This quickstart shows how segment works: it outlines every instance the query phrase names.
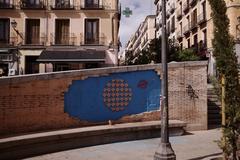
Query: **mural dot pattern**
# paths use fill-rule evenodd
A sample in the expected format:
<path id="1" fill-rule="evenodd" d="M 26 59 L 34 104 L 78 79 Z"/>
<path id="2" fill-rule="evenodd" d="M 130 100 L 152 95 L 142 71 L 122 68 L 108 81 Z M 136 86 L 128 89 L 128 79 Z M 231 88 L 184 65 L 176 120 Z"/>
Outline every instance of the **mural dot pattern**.
<path id="1" fill-rule="evenodd" d="M 103 91 L 103 99 L 105 106 L 106 106 L 113 112 L 117 112 L 125 110 L 129 103 L 132 99 L 132 90 L 129 86 L 124 80 L 120 79 L 114 79 L 107 83 Z"/>

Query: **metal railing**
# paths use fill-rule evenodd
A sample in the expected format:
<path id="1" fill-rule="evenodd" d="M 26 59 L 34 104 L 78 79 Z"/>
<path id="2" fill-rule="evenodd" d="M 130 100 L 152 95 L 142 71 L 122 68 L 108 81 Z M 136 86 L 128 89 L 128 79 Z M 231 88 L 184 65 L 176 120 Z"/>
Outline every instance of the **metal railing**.
<path id="1" fill-rule="evenodd" d="M 173 13 L 174 13 L 175 9 L 175 3 L 172 3 L 170 6 L 170 12 Z"/>
<path id="2" fill-rule="evenodd" d="M 34 2 L 22 0 L 20 4 L 20 8 L 23 9 L 46 9 L 46 2 L 44 0 L 34 1 Z"/>
<path id="3" fill-rule="evenodd" d="M 71 0 L 67 1 L 60 1 L 56 0 L 55 2 L 56 3 L 51 5 L 51 9 L 60 10 L 64 10 L 69 9 L 72 10 L 70 9 L 75 9 L 76 6 L 74 4 L 74 0 L 72 4 L 70 1 Z"/>
<path id="4" fill-rule="evenodd" d="M 199 24 L 206 22 L 206 14 L 204 13 L 202 13 L 198 15 L 197 22 Z"/>
<path id="5" fill-rule="evenodd" d="M 183 38 L 183 36 L 182 31 L 177 31 L 176 35 L 177 39 L 179 39 Z"/>
<path id="6" fill-rule="evenodd" d="M 100 10 L 104 9 L 104 6 L 99 4 L 100 3 L 93 3 L 91 4 L 85 3 L 81 5 L 81 9 L 92 10 L 99 10 L 100 8 Z"/>
<path id="7" fill-rule="evenodd" d="M 177 11 L 177 19 L 181 19 L 182 17 L 182 9 L 180 7 Z"/>
<path id="8" fill-rule="evenodd" d="M 45 33 L 41 33 L 40 35 L 36 37 L 28 35 L 26 35 L 30 33 L 21 33 L 20 32 L 21 36 L 22 37 L 18 38 L 18 43 L 21 45 L 37 46 L 42 46 L 46 45 L 47 39 L 47 37 Z"/>
<path id="9" fill-rule="evenodd" d="M 198 27 L 197 22 L 197 20 L 193 20 L 195 21 L 191 21 L 191 22 L 190 25 L 191 23 L 190 29 L 192 30 Z"/>
<path id="10" fill-rule="evenodd" d="M 50 45 L 68 45 L 66 46 L 71 45 L 77 45 L 77 35 L 76 37 L 74 33 L 68 34 L 59 35 L 51 33 L 50 36 Z"/>
<path id="11" fill-rule="evenodd" d="M 11 1 L 1 1 L 0 4 L 0 9 L 14 9 L 14 4 L 13 0 L 9 0 Z"/>
<path id="12" fill-rule="evenodd" d="M 189 8 L 189 0 L 186 0 L 184 4 L 183 5 L 183 10 L 184 12 L 188 12 Z"/>
<path id="13" fill-rule="evenodd" d="M 189 4 L 192 6 L 196 4 L 197 0 L 189 0 Z"/>
<path id="14" fill-rule="evenodd" d="M 184 26 L 183 29 L 183 34 L 188 34 L 190 31 L 190 24 L 188 24 Z"/>

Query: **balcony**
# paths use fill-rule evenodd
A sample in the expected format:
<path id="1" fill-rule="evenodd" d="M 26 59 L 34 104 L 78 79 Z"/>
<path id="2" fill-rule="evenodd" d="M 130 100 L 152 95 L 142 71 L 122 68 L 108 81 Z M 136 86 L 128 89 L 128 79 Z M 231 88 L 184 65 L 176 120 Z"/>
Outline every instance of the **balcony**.
<path id="1" fill-rule="evenodd" d="M 26 34 L 28 33 L 20 33 L 21 37 L 21 41 L 18 43 L 21 44 L 23 46 L 45 46 L 47 41 L 47 37 L 45 33 L 41 33 L 39 37 L 31 37 Z"/>
<path id="2" fill-rule="evenodd" d="M 194 6 L 196 4 L 197 0 L 189 0 L 189 4 L 192 6 Z"/>
<path id="3" fill-rule="evenodd" d="M 183 5 L 183 10 L 186 14 L 189 10 L 189 2 L 190 1 L 186 0 L 184 4 Z"/>
<path id="4" fill-rule="evenodd" d="M 68 34 L 64 35 L 54 35 L 52 32 L 50 35 L 50 44 L 52 45 L 67 46 L 72 46 L 77 45 L 77 38 L 74 33 L 71 33 L 69 36 Z"/>
<path id="5" fill-rule="evenodd" d="M 81 9 L 84 10 L 103 10 L 104 9 L 103 5 L 101 5 L 98 3 L 89 4 L 87 3 L 83 3 L 85 4 L 81 5 Z"/>
<path id="6" fill-rule="evenodd" d="M 172 13 L 173 14 L 175 10 L 175 3 L 172 3 L 170 6 L 170 13 Z"/>
<path id="7" fill-rule="evenodd" d="M 167 19 L 170 18 L 170 14 L 171 16 L 170 10 L 167 10 L 166 13 L 166 17 Z"/>
<path id="8" fill-rule="evenodd" d="M 201 24 L 206 22 L 206 14 L 204 13 L 200 13 L 202 14 L 198 15 L 197 22 L 200 26 Z"/>
<path id="9" fill-rule="evenodd" d="M 0 9 L 14 9 L 14 5 L 13 0 L 7 1 L 6 1 L 2 0 L 4 1 L 0 1 Z"/>
<path id="10" fill-rule="evenodd" d="M 190 24 L 188 24 L 184 26 L 183 29 L 183 34 L 186 35 L 190 33 Z"/>
<path id="11" fill-rule="evenodd" d="M 182 31 L 178 31 L 176 35 L 177 39 L 179 40 L 183 38 L 183 36 Z"/>
<path id="12" fill-rule="evenodd" d="M 179 21 L 182 17 L 182 9 L 181 8 L 177 10 L 177 18 Z"/>
<path id="13" fill-rule="evenodd" d="M 195 21 L 191 21 L 191 28 L 189 29 L 193 30 L 197 28 L 198 27 L 196 19 Z"/>
<path id="14" fill-rule="evenodd" d="M 45 9 L 46 9 L 46 7 L 45 3 L 46 5 L 45 1 L 41 0 L 32 2 L 33 1 L 26 0 L 22 0 L 20 5 L 21 9 L 24 9 L 29 10 L 27 9 L 32 10 L 40 9 L 38 10 Z"/>
<path id="15" fill-rule="evenodd" d="M 74 4 L 74 3 L 69 2 L 71 1 L 61 1 L 57 0 L 56 2 L 55 0 L 55 4 L 51 5 L 51 9 L 54 10 L 74 10 L 75 9 Z"/>

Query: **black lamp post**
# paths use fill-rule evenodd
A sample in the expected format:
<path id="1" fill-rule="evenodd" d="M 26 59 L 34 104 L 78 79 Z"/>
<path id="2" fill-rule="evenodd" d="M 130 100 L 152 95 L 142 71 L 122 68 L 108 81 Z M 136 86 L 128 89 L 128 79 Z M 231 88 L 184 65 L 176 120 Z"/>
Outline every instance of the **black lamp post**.
<path id="1" fill-rule="evenodd" d="M 168 49 L 167 44 L 166 23 L 166 0 L 161 0 L 162 6 L 162 43 L 161 57 L 162 61 L 162 72 L 161 91 L 161 141 L 159 145 L 159 147 L 155 153 L 154 158 L 154 160 L 176 160 L 176 156 L 173 150 L 169 141 L 169 133 L 168 129 L 169 123 L 168 124 L 169 119 L 168 114 L 168 75 L 167 56 L 167 47 Z"/>

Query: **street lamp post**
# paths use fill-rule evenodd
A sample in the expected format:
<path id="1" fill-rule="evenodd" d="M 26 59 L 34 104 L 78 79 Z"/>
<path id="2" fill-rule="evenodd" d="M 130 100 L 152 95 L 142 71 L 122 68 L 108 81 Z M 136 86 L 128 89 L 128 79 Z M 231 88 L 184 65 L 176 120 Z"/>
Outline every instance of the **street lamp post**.
<path id="1" fill-rule="evenodd" d="M 162 68 L 162 72 L 161 91 L 161 137 L 161 141 L 159 145 L 159 147 L 155 153 L 154 158 L 154 160 L 176 160 L 176 156 L 173 150 L 169 141 L 169 137 L 168 126 L 169 126 L 168 119 L 169 121 L 168 112 L 168 75 L 167 56 L 167 50 L 168 52 L 167 46 L 167 42 L 166 23 L 166 0 L 161 0 L 162 6 L 162 47 L 161 54 Z"/>

